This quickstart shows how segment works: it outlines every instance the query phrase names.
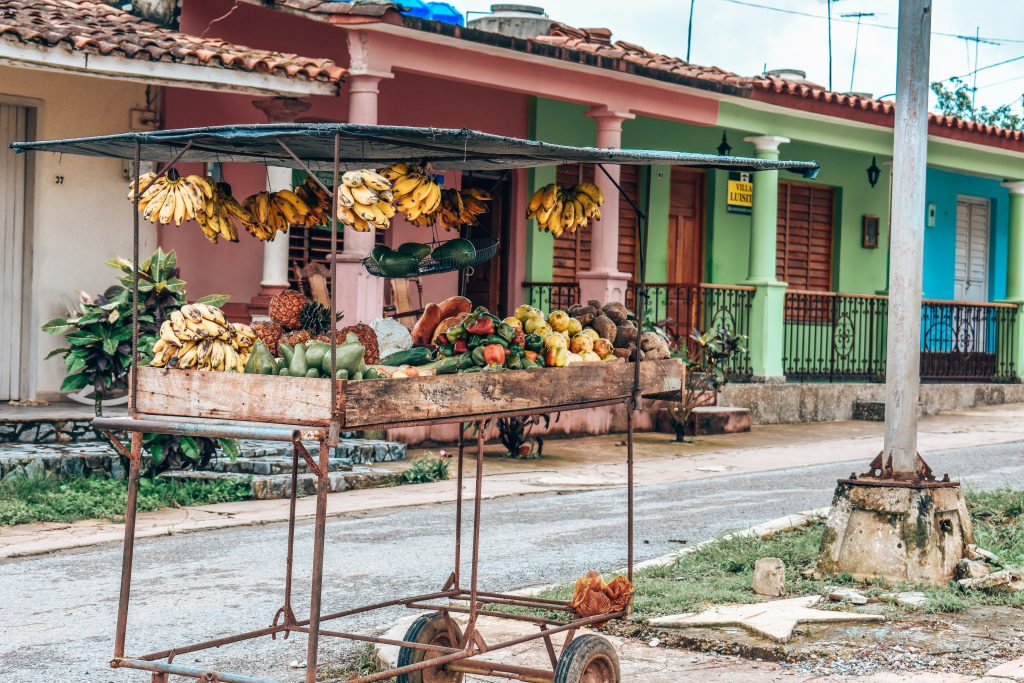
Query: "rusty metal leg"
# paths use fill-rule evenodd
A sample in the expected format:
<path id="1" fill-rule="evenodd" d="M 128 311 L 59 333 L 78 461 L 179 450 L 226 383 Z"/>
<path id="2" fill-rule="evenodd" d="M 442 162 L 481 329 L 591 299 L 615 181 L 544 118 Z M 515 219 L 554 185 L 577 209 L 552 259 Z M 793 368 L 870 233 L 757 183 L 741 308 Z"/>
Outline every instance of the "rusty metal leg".
<path id="1" fill-rule="evenodd" d="M 277 624 L 279 617 L 285 625 L 293 625 L 296 621 L 291 605 L 291 597 L 293 581 L 294 538 L 296 513 L 299 449 L 293 443 L 293 451 L 291 481 L 291 489 L 289 505 L 289 519 L 286 564 L 286 576 L 285 581 L 284 604 L 274 616 L 273 625 Z M 290 630 L 285 630 L 283 638 L 287 639 L 290 634 Z M 276 640 L 277 634 L 273 633 L 271 638 Z"/>
<path id="2" fill-rule="evenodd" d="M 471 574 L 469 620 L 463 641 L 462 646 L 467 647 L 475 641 L 477 614 L 479 609 L 478 598 L 478 576 L 481 506 L 485 433 L 490 423 L 485 421 L 477 424 L 477 436 L 474 505 L 473 536 Z"/>
<path id="3" fill-rule="evenodd" d="M 137 500 L 140 472 L 142 437 L 141 433 L 133 432 L 131 436 L 131 453 L 128 477 L 127 506 L 126 506 L 122 568 L 114 653 L 115 658 L 124 657 L 128 609 L 129 603 L 137 511 Z"/>
<path id="4" fill-rule="evenodd" d="M 321 609 L 326 517 L 327 496 L 329 488 L 329 450 L 326 439 L 321 439 L 320 444 L 319 466 L 320 470 L 318 475 L 312 575 L 306 670 L 306 683 L 316 683 Z"/>
<path id="5" fill-rule="evenodd" d="M 462 520 L 463 486 L 464 452 L 465 444 L 464 435 L 461 423 L 458 443 L 456 516 L 455 527 L 455 549 L 453 583 L 455 589 L 461 588 L 461 554 Z"/>
<path id="6" fill-rule="evenodd" d="M 634 556 L 634 408 L 632 400 L 627 406 L 627 522 L 628 528 L 627 541 L 628 545 L 627 554 L 627 573 L 628 579 L 632 584 L 633 578 Z"/>
<path id="7" fill-rule="evenodd" d="M 151 683 L 168 683 L 168 675 L 165 673 L 153 672 L 151 678 Z"/>

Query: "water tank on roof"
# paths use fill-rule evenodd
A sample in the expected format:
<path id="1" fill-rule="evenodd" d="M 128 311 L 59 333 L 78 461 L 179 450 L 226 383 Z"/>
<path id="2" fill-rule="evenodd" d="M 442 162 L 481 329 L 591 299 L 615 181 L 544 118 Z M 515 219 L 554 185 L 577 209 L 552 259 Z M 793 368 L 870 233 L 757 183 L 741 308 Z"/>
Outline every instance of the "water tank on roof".
<path id="1" fill-rule="evenodd" d="M 405 8 L 403 13 L 412 16 L 423 19 L 431 19 L 431 11 L 427 4 L 421 0 L 402 0 L 401 5 Z"/>
<path id="2" fill-rule="evenodd" d="M 764 75 L 771 77 L 773 76 L 784 80 L 796 82 L 805 82 L 807 78 L 806 72 L 802 70 L 793 68 L 779 68 L 765 71 Z"/>
<path id="3" fill-rule="evenodd" d="M 468 27 L 508 36 L 527 39 L 547 34 L 553 21 L 545 12 L 544 7 L 516 4 L 492 4 L 490 14 L 475 18 L 469 21 Z"/>
<path id="4" fill-rule="evenodd" d="M 445 2 L 428 2 L 427 5 L 430 11 L 432 19 L 442 22 L 463 26 L 464 24 L 464 16 L 452 5 Z"/>

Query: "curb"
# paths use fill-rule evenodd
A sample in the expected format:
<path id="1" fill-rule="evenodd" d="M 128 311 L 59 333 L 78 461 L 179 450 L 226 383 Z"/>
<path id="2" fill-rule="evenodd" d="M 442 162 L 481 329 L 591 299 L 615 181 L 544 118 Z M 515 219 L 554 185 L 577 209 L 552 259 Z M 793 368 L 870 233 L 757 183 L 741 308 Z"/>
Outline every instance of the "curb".
<path id="1" fill-rule="evenodd" d="M 753 537 L 764 538 L 772 535 L 806 526 L 816 519 L 828 516 L 830 506 L 805 511 L 770 520 L 742 530 L 727 533 L 674 552 L 639 563 L 634 565 L 634 571 L 654 567 L 670 566 L 677 560 L 715 542 L 741 537 Z M 387 668 L 395 668 L 399 651 L 399 646 L 377 644 L 376 655 L 380 664 Z M 383 637 L 392 640 L 402 640 L 406 631 L 419 614 L 414 614 L 397 620 L 389 627 Z M 509 594 L 529 596 L 538 594 L 560 584 L 543 584 L 507 591 Z M 623 567 L 612 573 L 621 574 L 625 572 L 627 568 Z"/>

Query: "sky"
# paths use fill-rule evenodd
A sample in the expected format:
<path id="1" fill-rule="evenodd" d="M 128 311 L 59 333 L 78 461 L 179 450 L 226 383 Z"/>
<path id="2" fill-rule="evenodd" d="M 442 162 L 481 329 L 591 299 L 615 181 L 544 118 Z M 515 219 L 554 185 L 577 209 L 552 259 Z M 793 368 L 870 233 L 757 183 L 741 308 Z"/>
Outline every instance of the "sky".
<path id="1" fill-rule="evenodd" d="M 793 68 L 803 70 L 812 82 L 829 85 L 827 0 L 693 0 L 693 34 L 690 62 L 718 66 L 743 75 L 756 75 L 764 69 Z M 1015 113 L 1022 113 L 1020 101 L 1024 88 L 1024 0 L 934 0 L 933 7 L 930 81 L 968 75 L 978 66 L 976 104 L 992 108 L 1011 103 Z M 895 92 L 897 0 L 832 0 L 832 88 L 837 91 L 867 92 L 878 98 Z M 607 27 L 613 31 L 612 39 L 636 43 L 656 52 L 685 57 L 690 0 L 524 0 L 529 4 L 543 6 L 551 18 L 578 27 Z M 488 10 L 488 4 L 455 0 L 460 10 Z M 858 13 L 874 13 L 862 18 L 858 41 L 856 18 L 846 16 Z M 955 36 L 975 36 L 977 31 L 983 42 L 967 41 Z M 1017 58 L 1012 62 L 997 66 L 990 65 Z M 853 60 L 855 43 L 857 48 L 855 70 Z M 974 75 L 965 79 L 972 84 Z"/>

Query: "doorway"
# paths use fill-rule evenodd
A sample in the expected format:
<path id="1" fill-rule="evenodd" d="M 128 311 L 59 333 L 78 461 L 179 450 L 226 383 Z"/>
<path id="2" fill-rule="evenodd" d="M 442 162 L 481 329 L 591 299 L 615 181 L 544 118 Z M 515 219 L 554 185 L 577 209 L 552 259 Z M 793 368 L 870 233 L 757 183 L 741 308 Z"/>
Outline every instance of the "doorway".
<path id="1" fill-rule="evenodd" d="M 956 246 L 954 281 L 954 298 L 959 301 L 984 302 L 988 301 L 988 269 L 990 218 L 990 202 L 986 199 L 967 196 L 958 196 L 957 203 Z"/>
<path id="2" fill-rule="evenodd" d="M 478 188 L 489 192 L 493 198 L 488 204 L 490 210 L 479 216 L 477 226 L 462 229 L 462 237 L 490 237 L 499 241 L 500 246 L 493 258 L 466 270 L 467 275 L 464 295 L 476 305 L 484 305 L 491 311 L 508 311 L 509 307 L 508 273 L 504 256 L 510 237 L 513 175 L 506 172 L 467 172 L 462 175 L 461 189 Z"/>
<path id="3" fill-rule="evenodd" d="M 28 204 L 29 155 L 16 153 L 8 147 L 13 140 L 30 140 L 34 108 L 0 102 L 0 400 L 17 400 L 27 397 L 27 369 L 24 359 L 26 345 L 24 340 L 28 311 L 25 304 L 27 275 L 26 252 L 28 245 L 26 212 Z"/>
<path id="4" fill-rule="evenodd" d="M 704 176 L 702 172 L 676 167 L 671 168 L 669 209 L 667 278 L 669 282 L 688 285 L 695 285 L 701 283 L 703 272 L 703 186 Z"/>

